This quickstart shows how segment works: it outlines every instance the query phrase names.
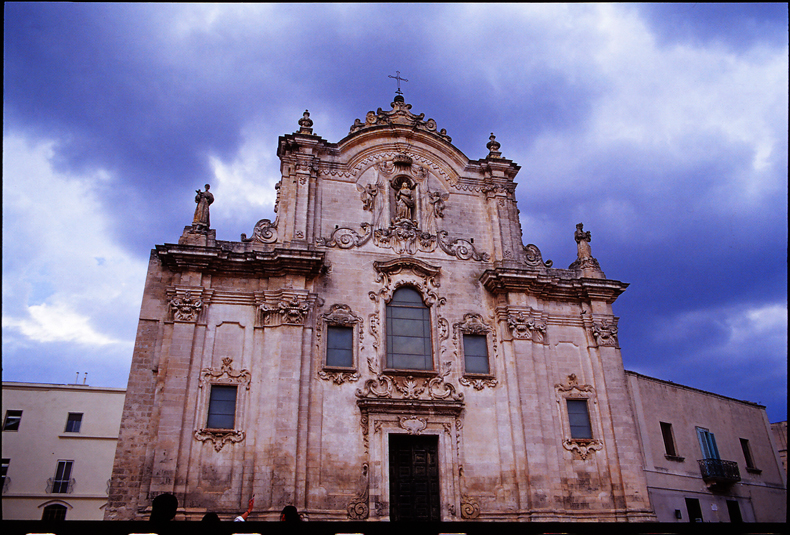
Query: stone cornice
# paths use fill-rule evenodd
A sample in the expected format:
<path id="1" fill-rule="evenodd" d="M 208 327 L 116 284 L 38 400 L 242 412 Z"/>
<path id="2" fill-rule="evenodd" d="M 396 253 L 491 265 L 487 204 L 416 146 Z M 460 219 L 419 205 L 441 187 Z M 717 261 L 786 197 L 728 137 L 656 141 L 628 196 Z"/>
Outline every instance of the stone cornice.
<path id="1" fill-rule="evenodd" d="M 363 413 L 411 414 L 430 415 L 447 415 L 456 417 L 460 416 L 465 407 L 464 401 L 444 400 L 419 400 L 409 399 L 375 398 L 363 398 L 357 400 L 357 404 Z"/>
<path id="2" fill-rule="evenodd" d="M 321 251 L 277 247 L 270 251 L 231 251 L 218 247 L 210 247 L 187 245 L 164 244 L 156 246 L 156 252 L 163 265 L 174 271 L 218 272 L 261 276 L 280 276 L 286 274 L 296 274 L 313 277 L 319 274 L 324 264 L 325 253 Z"/>
<path id="3" fill-rule="evenodd" d="M 488 291 L 495 294 L 514 292 L 524 292 L 539 296 L 545 299 L 555 299 L 565 301 L 585 301 L 589 300 L 602 301 L 611 304 L 624 292 L 629 284 L 614 280 L 578 277 L 569 279 L 550 275 L 540 271 L 525 269 L 498 267 L 484 271 L 479 280 Z"/>

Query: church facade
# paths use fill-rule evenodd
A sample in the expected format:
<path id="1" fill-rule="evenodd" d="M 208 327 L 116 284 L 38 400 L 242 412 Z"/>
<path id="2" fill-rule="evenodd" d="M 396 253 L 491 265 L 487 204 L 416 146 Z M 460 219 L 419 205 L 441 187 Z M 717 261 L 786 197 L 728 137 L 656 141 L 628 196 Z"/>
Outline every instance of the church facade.
<path id="1" fill-rule="evenodd" d="M 611 306 L 628 284 L 607 278 L 590 252 L 590 232 L 576 226 L 577 260 L 566 269 L 552 267 L 534 244 L 523 245 L 515 193 L 518 165 L 503 157 L 492 134 L 485 159 L 471 160 L 452 145 L 450 136 L 397 95 L 389 110 L 370 111 L 340 142 L 331 143 L 314 134 L 308 112 L 299 122 L 299 131 L 279 138 L 281 169 L 275 221 L 264 219 L 238 241 L 219 241 L 207 218 L 214 196 L 198 190 L 195 219 L 175 244 L 158 245 L 151 255 L 105 519 L 146 519 L 154 496 L 173 492 L 180 502 L 179 518 L 198 520 L 209 510 L 232 519 L 256 496 L 250 520 L 276 520 L 284 505 L 293 505 L 310 520 L 653 521 L 639 438 L 617 338 L 617 320 Z"/>

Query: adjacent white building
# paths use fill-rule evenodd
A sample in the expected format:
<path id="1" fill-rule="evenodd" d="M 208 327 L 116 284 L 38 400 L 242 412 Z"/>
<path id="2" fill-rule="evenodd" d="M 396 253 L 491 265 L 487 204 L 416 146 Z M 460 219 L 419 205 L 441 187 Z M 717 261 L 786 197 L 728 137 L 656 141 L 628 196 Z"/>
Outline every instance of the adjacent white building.
<path id="1" fill-rule="evenodd" d="M 87 385 L 69 385 L 2 382 L 3 429 L 2 434 L 2 519 L 9 520 L 64 519 L 71 520 L 102 520 L 108 498 L 107 489 L 112 468 L 126 389 L 94 387 Z"/>
<path id="2" fill-rule="evenodd" d="M 781 445 L 776 443 L 764 406 L 625 371 L 638 428 L 650 501 L 659 522 L 783 522 L 786 518 L 786 474 L 782 467 L 780 452 Z"/>

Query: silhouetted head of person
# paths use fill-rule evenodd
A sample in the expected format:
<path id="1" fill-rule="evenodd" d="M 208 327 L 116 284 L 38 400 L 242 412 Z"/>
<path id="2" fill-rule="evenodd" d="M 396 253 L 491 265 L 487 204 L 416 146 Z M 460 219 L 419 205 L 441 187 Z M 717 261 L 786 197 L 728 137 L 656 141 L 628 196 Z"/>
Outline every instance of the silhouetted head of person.
<path id="1" fill-rule="evenodd" d="M 155 497 L 152 503 L 152 510 L 150 518 L 151 521 L 168 521 L 174 519 L 178 505 L 178 499 L 172 494 L 165 493 Z"/>
<path id="2" fill-rule="evenodd" d="M 202 522 L 215 523 L 219 523 L 220 519 L 217 513 L 215 512 L 207 512 L 202 519 Z"/>
<path id="3" fill-rule="evenodd" d="M 284 507 L 281 513 L 280 521 L 291 522 L 297 522 L 302 521 L 295 506 L 289 505 Z"/>

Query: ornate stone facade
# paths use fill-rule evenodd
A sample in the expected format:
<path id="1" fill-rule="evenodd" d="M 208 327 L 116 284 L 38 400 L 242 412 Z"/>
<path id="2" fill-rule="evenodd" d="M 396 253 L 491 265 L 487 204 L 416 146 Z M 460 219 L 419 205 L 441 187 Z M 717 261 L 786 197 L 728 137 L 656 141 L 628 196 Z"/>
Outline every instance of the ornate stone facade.
<path id="1" fill-rule="evenodd" d="M 213 229 L 187 227 L 177 244 L 158 245 L 151 255 L 106 519 L 144 519 L 156 494 L 170 492 L 178 496 L 182 518 L 199 519 L 208 510 L 231 519 L 256 495 L 252 520 L 276 519 L 284 505 L 293 504 L 311 520 L 388 520 L 403 515 L 393 490 L 399 484 L 391 466 L 395 442 L 428 448 L 432 460 L 435 518 L 442 520 L 556 521 L 569 520 L 639 521 L 655 519 L 649 506 L 636 429 L 629 405 L 612 304 L 628 284 L 606 278 L 588 251 L 589 235 L 580 238 L 583 260 L 567 269 L 554 269 L 533 243 L 524 247 L 515 196 L 517 164 L 503 157 L 502 146 L 491 134 L 485 159 L 471 160 L 451 144 L 451 137 L 397 96 L 390 111 L 370 112 L 352 125 L 349 136 L 333 144 L 316 135 L 308 111 L 298 121 L 299 130 L 278 139 L 282 178 L 277 187 L 276 220 L 260 219 L 240 241 L 219 241 Z M 400 335 L 422 344 L 426 365 L 398 367 L 390 360 L 398 323 L 393 300 L 407 290 L 421 301 L 410 304 L 428 331 L 413 334 L 411 326 Z M 590 438 L 576 438 L 566 405 L 568 400 L 586 402 Z M 218 428 L 206 424 L 213 413 L 232 420 Z M 573 256 L 573 235 L 569 232 L 568 255 Z"/>

